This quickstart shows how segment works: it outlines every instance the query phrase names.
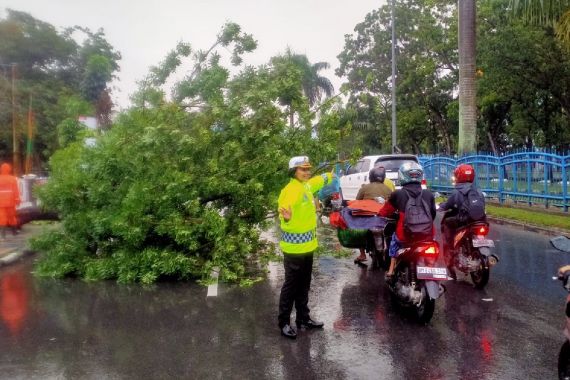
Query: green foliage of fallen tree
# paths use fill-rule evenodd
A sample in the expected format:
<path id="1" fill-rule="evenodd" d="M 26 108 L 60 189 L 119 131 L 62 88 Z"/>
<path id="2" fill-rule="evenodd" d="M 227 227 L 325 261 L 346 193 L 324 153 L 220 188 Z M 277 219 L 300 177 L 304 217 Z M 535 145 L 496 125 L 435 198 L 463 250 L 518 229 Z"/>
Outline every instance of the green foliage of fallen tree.
<path id="1" fill-rule="evenodd" d="M 305 98 L 298 124 L 290 128 L 284 109 L 279 104 L 279 97 L 292 86 L 301 86 L 300 77 L 293 69 L 287 76 L 271 67 L 247 68 L 233 78 L 219 73 L 228 72 L 216 62 L 202 65 L 186 86 L 192 95 L 176 102 L 163 101 L 150 107 L 138 108 L 121 115 L 110 131 L 98 137 L 96 146 L 88 147 L 80 140 L 55 153 L 51 160 L 51 178 L 40 194 L 43 205 L 60 213 L 62 229 L 43 235 L 34 242 L 34 248 L 44 253 L 36 272 L 41 275 L 56 277 L 76 276 L 89 280 L 115 279 L 122 283 L 138 282 L 147 284 L 163 279 L 183 280 L 196 278 L 207 281 L 213 269 L 219 267 L 221 281 L 251 281 L 248 265 L 267 250 L 259 235 L 266 226 L 268 213 L 275 210 L 277 194 L 287 181 L 286 166 L 291 155 L 308 154 L 317 162 L 335 156 L 339 137 L 337 112 L 328 105 L 321 105 L 319 124 L 315 123 Z M 202 55 L 198 55 L 200 62 L 206 62 Z M 188 104 L 200 105 L 190 110 Z M 153 95 L 162 92 L 154 88 Z"/>

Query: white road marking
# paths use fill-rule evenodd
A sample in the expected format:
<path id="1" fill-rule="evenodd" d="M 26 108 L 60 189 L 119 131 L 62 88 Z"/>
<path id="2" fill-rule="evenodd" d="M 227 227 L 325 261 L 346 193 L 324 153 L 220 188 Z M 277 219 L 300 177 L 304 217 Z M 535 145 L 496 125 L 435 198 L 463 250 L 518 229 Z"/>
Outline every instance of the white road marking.
<path id="1" fill-rule="evenodd" d="M 218 294 L 218 284 L 219 268 L 215 267 L 212 271 L 211 275 L 215 282 L 209 285 L 208 286 L 207 297 L 216 297 Z"/>

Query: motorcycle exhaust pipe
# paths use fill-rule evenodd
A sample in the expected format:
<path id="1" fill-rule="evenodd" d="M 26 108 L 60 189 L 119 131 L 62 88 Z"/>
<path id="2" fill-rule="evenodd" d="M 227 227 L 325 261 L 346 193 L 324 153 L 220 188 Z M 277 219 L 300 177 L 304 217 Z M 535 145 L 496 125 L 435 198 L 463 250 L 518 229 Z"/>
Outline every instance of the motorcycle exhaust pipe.
<path id="1" fill-rule="evenodd" d="M 490 267 L 494 266 L 495 265 L 499 262 L 499 258 L 495 255 L 490 255 L 488 258 L 488 263 Z"/>

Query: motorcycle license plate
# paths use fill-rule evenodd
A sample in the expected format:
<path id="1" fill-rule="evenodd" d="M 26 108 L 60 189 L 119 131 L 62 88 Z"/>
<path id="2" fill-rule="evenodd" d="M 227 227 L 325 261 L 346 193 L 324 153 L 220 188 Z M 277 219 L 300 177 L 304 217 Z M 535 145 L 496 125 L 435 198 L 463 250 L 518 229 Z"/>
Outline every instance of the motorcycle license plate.
<path id="1" fill-rule="evenodd" d="M 490 239 L 473 239 L 472 244 L 473 242 L 473 247 L 477 247 L 475 248 L 482 247 L 494 247 L 494 241 Z"/>
<path id="2" fill-rule="evenodd" d="M 444 267 L 429 267 L 417 266 L 417 278 L 424 280 L 447 280 L 447 269 Z"/>

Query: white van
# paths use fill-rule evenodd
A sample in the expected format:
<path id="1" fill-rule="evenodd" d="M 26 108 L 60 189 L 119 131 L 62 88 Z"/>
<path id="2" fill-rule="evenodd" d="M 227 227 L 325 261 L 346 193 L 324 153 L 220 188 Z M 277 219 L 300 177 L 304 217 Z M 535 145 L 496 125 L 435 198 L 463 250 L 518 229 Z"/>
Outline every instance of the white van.
<path id="1" fill-rule="evenodd" d="M 374 155 L 362 157 L 354 166 L 349 167 L 345 175 L 340 177 L 340 185 L 343 199 L 348 200 L 354 200 L 360 188 L 365 184 L 369 183 L 368 174 L 371 169 L 378 166 L 383 166 L 386 170 L 386 177 L 393 181 L 397 189 L 401 188 L 398 179 L 398 171 L 401 165 L 407 162 L 414 162 L 419 163 L 418 159 L 415 155 L 407 154 L 391 154 L 387 155 Z M 422 182 L 422 187 L 426 188 L 425 178 Z"/>

